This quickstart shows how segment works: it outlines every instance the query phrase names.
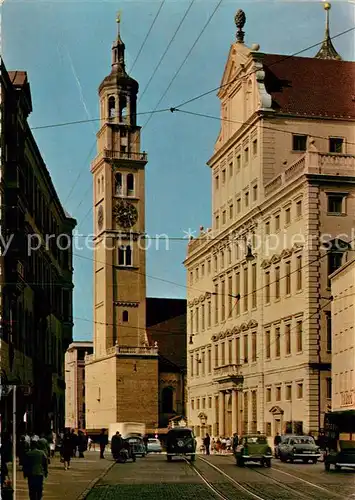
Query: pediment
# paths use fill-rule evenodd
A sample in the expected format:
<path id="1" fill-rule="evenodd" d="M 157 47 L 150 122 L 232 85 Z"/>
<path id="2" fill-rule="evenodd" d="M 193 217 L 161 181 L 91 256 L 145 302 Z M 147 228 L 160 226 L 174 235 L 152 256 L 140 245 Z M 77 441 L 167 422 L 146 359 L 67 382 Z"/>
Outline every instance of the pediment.
<path id="1" fill-rule="evenodd" d="M 228 56 L 221 82 L 221 88 L 218 95 L 223 94 L 227 86 L 226 84 L 235 78 L 243 67 L 249 55 L 250 49 L 244 45 L 235 43 L 231 47 Z"/>
<path id="2" fill-rule="evenodd" d="M 229 329 L 226 331 L 226 336 L 229 337 L 233 335 L 233 331 Z"/>
<path id="3" fill-rule="evenodd" d="M 248 323 L 248 327 L 250 328 L 254 328 L 258 326 L 258 322 L 255 320 L 250 320 Z"/>
<path id="4" fill-rule="evenodd" d="M 275 254 L 271 257 L 270 262 L 273 264 L 279 263 L 281 259 L 280 256 L 279 256 Z"/>
<path id="5" fill-rule="evenodd" d="M 292 248 L 291 250 L 287 249 L 284 249 L 281 254 L 281 258 L 283 259 L 285 258 L 289 258 L 292 254 Z"/>
<path id="6" fill-rule="evenodd" d="M 240 327 L 241 331 L 245 331 L 248 330 L 248 324 L 244 323 L 242 323 Z"/>
<path id="7" fill-rule="evenodd" d="M 270 413 L 272 413 L 274 415 L 283 415 L 284 413 L 284 411 L 278 406 L 274 406 L 270 409 Z"/>
<path id="8" fill-rule="evenodd" d="M 271 264 L 269 260 L 264 259 L 261 264 L 261 267 L 264 269 L 270 267 Z"/>

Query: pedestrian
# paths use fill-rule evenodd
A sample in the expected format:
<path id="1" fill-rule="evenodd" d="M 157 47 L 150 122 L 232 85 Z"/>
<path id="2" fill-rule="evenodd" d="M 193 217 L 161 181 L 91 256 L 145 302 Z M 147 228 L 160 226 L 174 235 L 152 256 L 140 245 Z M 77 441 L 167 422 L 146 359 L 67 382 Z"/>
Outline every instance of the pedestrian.
<path id="1" fill-rule="evenodd" d="M 275 458 L 278 458 L 278 447 L 281 442 L 281 437 L 277 431 L 275 438 L 274 439 L 274 452 Z"/>
<path id="2" fill-rule="evenodd" d="M 80 430 L 78 433 L 78 446 L 79 458 L 84 458 L 84 451 L 88 450 L 87 449 L 87 440 L 86 436 L 83 431 Z"/>
<path id="3" fill-rule="evenodd" d="M 19 466 L 22 467 L 23 467 L 25 457 L 26 453 L 30 450 L 30 447 L 26 441 L 26 439 L 24 435 L 22 435 L 19 442 L 18 446 L 18 450 Z"/>
<path id="4" fill-rule="evenodd" d="M 105 458 L 104 455 L 105 449 L 108 443 L 108 439 L 107 430 L 103 428 L 102 430 L 101 428 L 101 432 L 99 436 L 100 454 L 100 459 L 104 459 Z"/>
<path id="5" fill-rule="evenodd" d="M 112 437 L 111 442 L 111 450 L 114 460 L 118 460 L 119 456 L 119 454 L 123 446 L 123 441 L 120 433 L 117 431 L 115 435 Z"/>
<path id="6" fill-rule="evenodd" d="M 38 440 L 33 440 L 31 443 L 31 450 L 27 452 L 24 462 L 24 469 L 23 467 L 24 478 L 28 480 L 29 500 L 41 500 L 43 493 L 43 484 L 44 480 L 48 475 L 48 461 L 45 453 L 38 448 Z"/>
<path id="7" fill-rule="evenodd" d="M 72 445 L 72 457 L 74 458 L 76 457 L 76 453 L 78 444 L 78 438 L 77 434 L 76 434 L 74 429 L 72 429 L 70 434 Z"/>
<path id="8" fill-rule="evenodd" d="M 144 434 L 143 441 L 145 447 L 146 453 L 147 455 L 148 453 L 148 441 L 149 439 L 147 433 L 145 436 Z"/>
<path id="9" fill-rule="evenodd" d="M 233 450 L 236 451 L 237 446 L 238 448 L 239 441 L 238 434 L 236 433 L 234 433 L 233 438 Z"/>
<path id="10" fill-rule="evenodd" d="M 93 441 L 91 437 L 89 435 L 88 440 L 88 451 L 91 451 L 91 449 L 93 445 Z"/>
<path id="11" fill-rule="evenodd" d="M 232 441 L 229 436 L 226 440 L 226 451 L 230 452 L 232 447 Z"/>
<path id="12" fill-rule="evenodd" d="M 206 455 L 210 455 L 210 449 L 211 439 L 208 433 L 206 433 L 206 435 L 203 442 L 204 442 L 205 450 Z"/>
<path id="13" fill-rule="evenodd" d="M 70 468 L 70 463 L 73 452 L 72 437 L 68 430 L 64 435 L 62 442 L 61 451 L 61 461 L 62 461 L 64 465 L 64 469 L 66 470 Z"/>
<path id="14" fill-rule="evenodd" d="M 220 453 L 221 451 L 221 441 L 219 437 L 216 442 L 216 453 Z"/>
<path id="15" fill-rule="evenodd" d="M 50 453 L 50 449 L 49 444 L 46 438 L 44 433 L 41 433 L 40 437 L 37 442 L 38 446 L 38 449 L 43 451 L 44 452 L 46 456 L 48 461 L 49 461 Z"/>

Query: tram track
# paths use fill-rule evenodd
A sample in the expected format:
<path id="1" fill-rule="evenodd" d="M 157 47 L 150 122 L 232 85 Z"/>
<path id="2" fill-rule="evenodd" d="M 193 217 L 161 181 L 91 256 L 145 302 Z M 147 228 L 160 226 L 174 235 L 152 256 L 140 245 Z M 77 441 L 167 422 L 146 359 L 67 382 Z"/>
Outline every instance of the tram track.
<path id="1" fill-rule="evenodd" d="M 232 491 L 228 492 L 223 491 L 224 488 L 221 487 L 221 483 L 213 482 L 206 477 L 206 474 L 199 469 L 195 463 L 189 462 L 186 458 L 186 463 L 190 466 L 208 488 L 210 490 L 221 500 L 235 500 L 236 497 L 238 500 L 271 500 L 261 496 L 252 491 L 245 487 L 240 483 L 220 469 L 207 461 L 199 457 L 198 460 L 203 462 L 207 464 L 218 472 L 222 476 L 227 479 L 229 485 L 232 485 Z M 242 492 L 245 496 L 240 496 Z M 238 492 L 238 497 L 235 496 Z"/>
<path id="2" fill-rule="evenodd" d="M 307 487 L 311 486 L 318 490 L 313 492 L 303 491 L 298 487 L 294 487 L 265 473 L 261 470 L 254 468 L 248 469 L 248 474 L 252 473 L 263 477 L 265 482 L 259 484 L 252 481 L 244 480 L 242 482 L 235 479 L 225 472 L 219 467 L 200 456 L 197 460 L 206 464 L 224 478 L 224 483 L 217 481 L 212 481 L 207 477 L 205 472 L 201 471 L 196 464 L 189 464 L 209 489 L 215 493 L 220 500 L 231 500 L 236 498 L 236 494 L 238 491 L 238 499 L 245 500 L 306 500 L 335 500 L 339 498 L 343 498 L 343 496 L 314 484 L 303 480 L 303 483 L 308 483 Z M 271 469 L 272 471 L 283 472 L 276 469 Z M 242 492 L 243 497 L 239 496 Z M 294 479 L 298 479 L 296 475 Z"/>

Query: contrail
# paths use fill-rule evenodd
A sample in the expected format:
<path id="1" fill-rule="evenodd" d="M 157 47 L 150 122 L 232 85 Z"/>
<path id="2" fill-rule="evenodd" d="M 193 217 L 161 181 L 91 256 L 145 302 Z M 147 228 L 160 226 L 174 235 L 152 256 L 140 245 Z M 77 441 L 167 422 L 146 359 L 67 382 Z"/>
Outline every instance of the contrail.
<path id="1" fill-rule="evenodd" d="M 80 99 L 83 106 L 86 114 L 89 120 L 92 120 L 92 117 L 89 111 L 84 98 L 82 87 L 81 83 L 77 74 L 75 70 L 73 62 L 68 49 L 66 47 L 66 51 L 73 75 L 77 83 L 79 91 Z M 91 121 L 91 126 L 93 127 L 94 131 L 95 135 L 96 134 L 96 130 L 94 127 L 93 123 Z"/>

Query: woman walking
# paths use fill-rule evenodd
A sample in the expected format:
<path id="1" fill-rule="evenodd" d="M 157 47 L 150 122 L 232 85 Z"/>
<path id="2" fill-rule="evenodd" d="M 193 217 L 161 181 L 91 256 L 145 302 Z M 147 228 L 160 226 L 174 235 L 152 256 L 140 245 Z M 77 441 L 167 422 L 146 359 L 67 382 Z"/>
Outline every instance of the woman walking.
<path id="1" fill-rule="evenodd" d="M 66 432 L 63 438 L 62 446 L 61 448 L 61 452 L 62 460 L 64 464 L 64 469 L 66 470 L 70 468 L 70 463 L 73 452 L 73 443 L 72 438 L 69 432 Z"/>

